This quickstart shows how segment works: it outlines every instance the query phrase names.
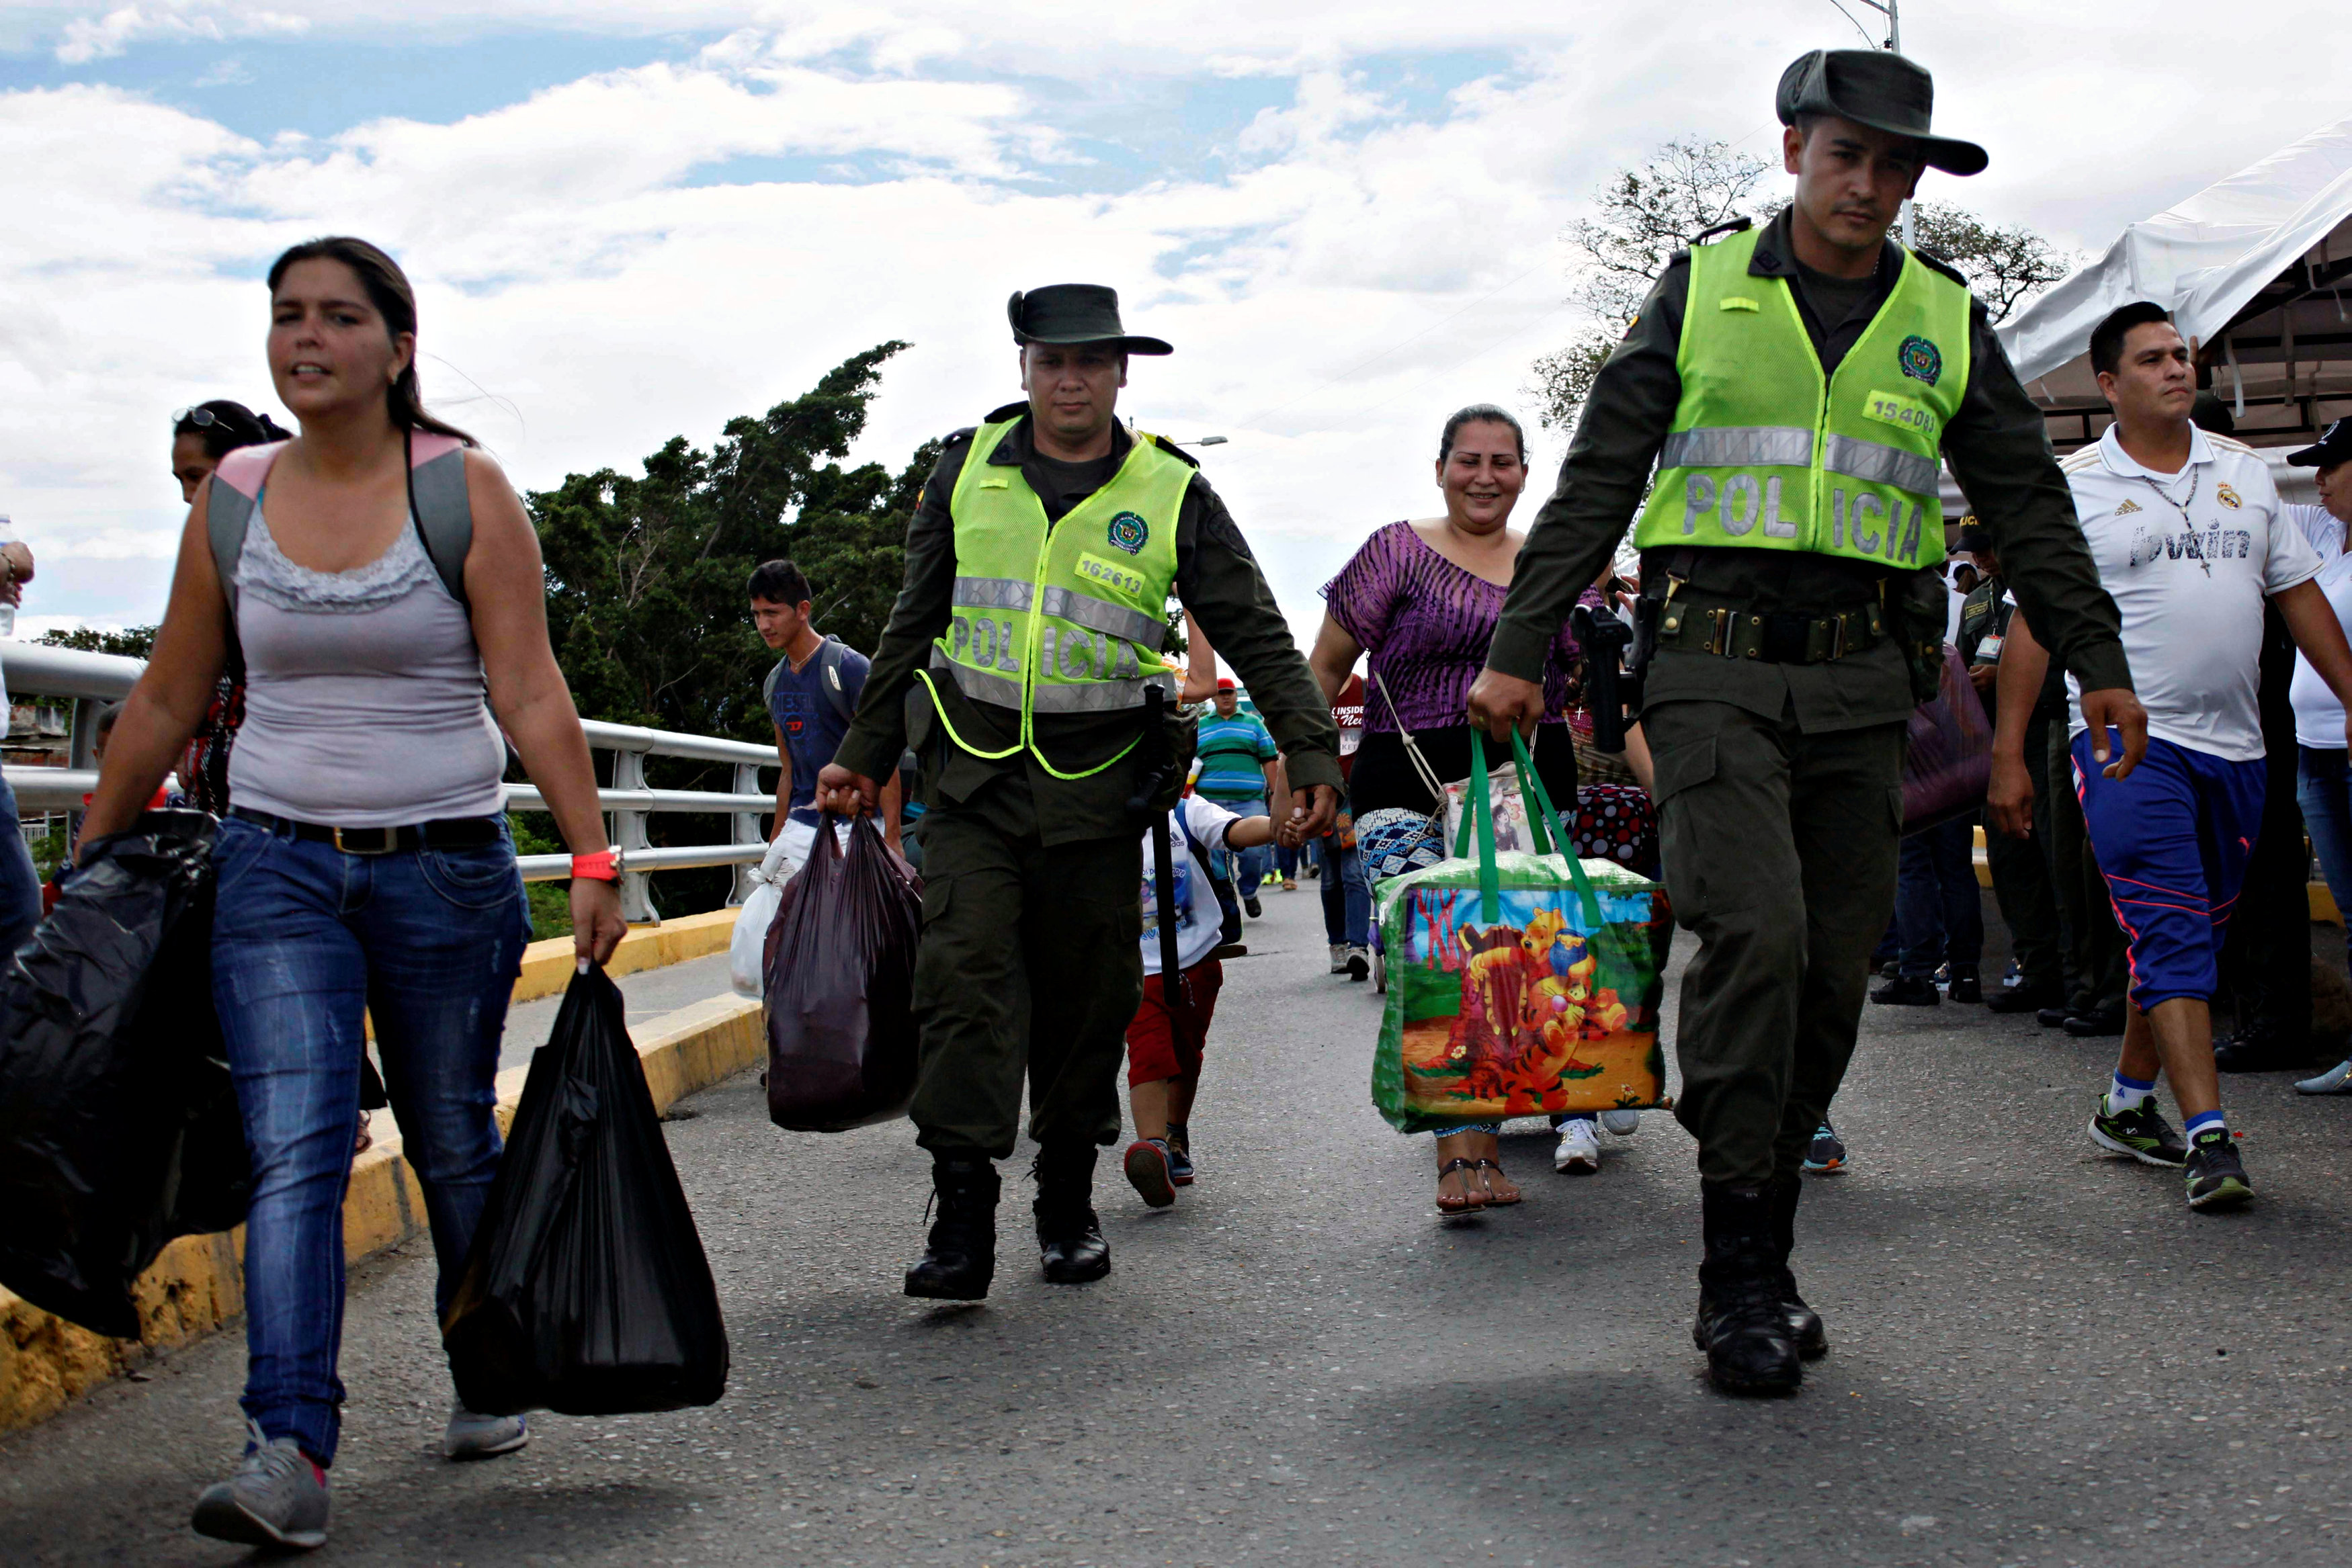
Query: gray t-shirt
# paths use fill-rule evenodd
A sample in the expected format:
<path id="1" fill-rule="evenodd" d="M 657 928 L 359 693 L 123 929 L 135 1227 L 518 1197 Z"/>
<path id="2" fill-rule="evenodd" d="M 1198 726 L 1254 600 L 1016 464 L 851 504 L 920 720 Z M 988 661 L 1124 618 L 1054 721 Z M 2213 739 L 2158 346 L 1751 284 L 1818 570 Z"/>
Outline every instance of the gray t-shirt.
<path id="1" fill-rule="evenodd" d="M 322 572 L 295 565 L 278 549 L 257 504 L 237 565 L 238 632 L 247 664 L 246 715 L 229 761 L 229 789 L 236 804 L 301 821 L 344 827 L 397 826 L 446 818 L 496 815 L 503 810 L 504 743 L 487 706 L 480 659 L 467 611 L 445 588 L 413 526 L 377 560 L 348 572 Z"/>

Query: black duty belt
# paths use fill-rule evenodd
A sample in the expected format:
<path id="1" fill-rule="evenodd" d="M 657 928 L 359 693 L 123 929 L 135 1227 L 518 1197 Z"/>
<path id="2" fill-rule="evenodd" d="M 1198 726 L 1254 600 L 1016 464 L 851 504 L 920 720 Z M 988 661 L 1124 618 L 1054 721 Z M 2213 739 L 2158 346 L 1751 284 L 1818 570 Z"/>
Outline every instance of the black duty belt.
<path id="1" fill-rule="evenodd" d="M 1887 638 L 1885 611 L 1875 601 L 1828 615 L 1810 616 L 1796 612 L 1754 611 L 1741 601 L 1682 591 L 1662 604 L 1655 644 L 1660 648 L 1783 664 L 1815 664 L 1833 661 L 1866 649 Z"/>
<path id="2" fill-rule="evenodd" d="M 495 817 L 469 817 L 436 820 L 410 825 L 346 828 L 299 821 L 243 807 L 233 807 L 230 815 L 276 832 L 282 832 L 301 840 L 328 842 L 346 852 L 373 855 L 428 847 L 446 848 L 479 847 L 499 841 L 501 821 Z"/>

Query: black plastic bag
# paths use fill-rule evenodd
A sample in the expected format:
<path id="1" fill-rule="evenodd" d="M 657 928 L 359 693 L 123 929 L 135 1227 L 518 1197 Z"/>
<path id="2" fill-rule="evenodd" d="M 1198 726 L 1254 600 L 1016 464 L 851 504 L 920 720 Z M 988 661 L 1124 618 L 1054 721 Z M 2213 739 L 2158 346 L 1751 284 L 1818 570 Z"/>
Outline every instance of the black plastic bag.
<path id="1" fill-rule="evenodd" d="M 544 1409 L 582 1416 L 659 1411 L 715 1403 L 724 1393 L 730 1355 L 714 1283 L 627 1027 L 621 994 L 600 968 L 572 980 L 548 1042 L 535 1051 L 494 1185 L 442 1329 L 458 1396 L 469 1409 L 494 1415 Z"/>
<path id="2" fill-rule="evenodd" d="M 913 971 L 921 919 L 921 880 L 890 851 L 870 816 L 854 822 L 845 852 L 836 842 L 830 816 L 822 819 L 809 861 L 789 882 L 770 933 L 764 967 L 770 1064 L 766 1082 L 771 1118 L 780 1126 L 797 1131 L 836 1132 L 898 1117 L 908 1110 L 915 1086 L 918 1034 L 911 1014 Z"/>
<path id="3" fill-rule="evenodd" d="M 35 1305 L 104 1334 L 128 1338 L 140 1333 L 131 1284 L 173 1237 L 231 1228 L 246 1216 L 251 1169 L 211 992 L 214 820 L 199 810 L 154 810 L 131 831 L 92 841 L 53 910 L 23 948 L 8 957 L 0 992 L 0 1281 Z"/>

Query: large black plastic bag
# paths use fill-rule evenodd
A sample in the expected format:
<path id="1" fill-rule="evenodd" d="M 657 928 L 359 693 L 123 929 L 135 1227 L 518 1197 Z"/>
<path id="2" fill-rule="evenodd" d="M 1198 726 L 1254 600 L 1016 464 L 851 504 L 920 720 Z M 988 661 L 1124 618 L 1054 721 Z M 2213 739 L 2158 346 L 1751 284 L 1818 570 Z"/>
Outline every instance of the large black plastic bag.
<path id="1" fill-rule="evenodd" d="M 917 1030 L 911 1016 L 913 969 L 921 921 L 921 882 L 890 850 L 869 816 L 856 820 L 845 852 L 837 844 L 829 816 L 822 821 L 808 863 L 792 878 L 772 926 L 764 972 L 770 1064 L 767 1087 L 771 1117 L 779 1126 L 800 1131 L 835 1132 L 899 1117 L 910 1103 L 915 1085 Z"/>
<path id="2" fill-rule="evenodd" d="M 36 1305 L 109 1336 L 136 1337 L 140 1329 L 131 1286 L 173 1237 L 231 1228 L 246 1216 L 251 1171 L 211 992 L 214 820 L 199 810 L 148 811 L 131 831 L 92 841 L 52 912 L 0 977 L 0 1282 Z"/>
<path id="3" fill-rule="evenodd" d="M 544 1408 L 577 1416 L 658 1411 L 716 1403 L 724 1392 L 730 1356 L 714 1283 L 626 1025 L 621 993 L 599 968 L 572 980 L 549 1040 L 534 1053 L 494 1186 L 442 1329 L 458 1395 L 467 1408 L 495 1415 Z"/>

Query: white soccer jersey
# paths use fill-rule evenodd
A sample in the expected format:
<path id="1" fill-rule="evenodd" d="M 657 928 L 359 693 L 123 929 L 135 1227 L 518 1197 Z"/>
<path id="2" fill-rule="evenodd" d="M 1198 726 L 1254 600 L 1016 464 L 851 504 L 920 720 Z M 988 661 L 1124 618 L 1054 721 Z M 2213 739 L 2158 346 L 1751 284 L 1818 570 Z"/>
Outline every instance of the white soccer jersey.
<path id="1" fill-rule="evenodd" d="M 2316 576 L 2322 561 L 2300 529 L 2285 518 L 2266 465 L 2244 444 L 2192 427 L 2190 458 L 2180 473 L 2168 475 L 2147 469 L 2126 455 L 2112 425 L 2098 443 L 2069 455 L 2062 465 L 2101 579 L 2121 612 L 2122 639 L 2137 695 L 2147 711 L 2151 736 L 2231 761 L 2264 757 L 2257 702 L 2263 598 Z M 2084 731 L 2079 680 L 2068 673 L 2072 734 Z"/>

